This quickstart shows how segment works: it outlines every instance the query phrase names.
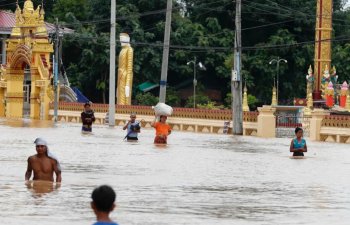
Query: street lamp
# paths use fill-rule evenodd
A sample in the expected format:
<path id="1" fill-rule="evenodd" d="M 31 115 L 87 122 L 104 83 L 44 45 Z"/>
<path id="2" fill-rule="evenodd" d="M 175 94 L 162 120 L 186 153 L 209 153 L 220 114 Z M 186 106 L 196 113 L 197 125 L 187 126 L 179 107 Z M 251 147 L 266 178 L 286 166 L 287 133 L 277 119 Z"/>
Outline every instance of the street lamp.
<path id="1" fill-rule="evenodd" d="M 206 68 L 200 61 L 197 65 L 197 59 L 198 58 L 194 57 L 194 60 L 187 62 L 187 65 L 191 65 L 189 64 L 193 63 L 194 78 L 193 79 L 193 108 L 196 108 L 196 88 L 197 84 L 196 73 L 196 66 L 198 65 L 199 68 L 203 70 L 206 70 Z"/>
<path id="2" fill-rule="evenodd" d="M 289 62 L 285 59 L 284 59 L 277 57 L 277 59 L 273 59 L 268 63 L 271 65 L 276 62 L 277 70 L 276 68 L 277 72 L 277 89 L 276 93 L 277 103 L 278 106 L 279 94 L 279 63 L 282 62 L 286 63 Z M 274 78 L 274 87 L 275 85 L 275 76 Z"/>

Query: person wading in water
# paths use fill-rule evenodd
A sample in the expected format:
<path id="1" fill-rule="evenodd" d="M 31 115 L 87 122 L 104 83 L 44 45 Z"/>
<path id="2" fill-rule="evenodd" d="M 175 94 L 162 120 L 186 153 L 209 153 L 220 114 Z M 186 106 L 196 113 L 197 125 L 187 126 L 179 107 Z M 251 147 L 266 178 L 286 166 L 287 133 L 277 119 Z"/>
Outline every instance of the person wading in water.
<path id="1" fill-rule="evenodd" d="M 55 156 L 50 153 L 47 146 L 47 142 L 43 139 L 38 137 L 35 141 L 37 154 L 33 155 L 28 158 L 28 162 L 27 169 L 25 175 L 25 180 L 28 181 L 31 177 L 33 171 L 34 173 L 33 181 L 34 180 L 50 181 L 52 182 L 54 181 L 54 177 L 53 175 L 55 172 L 56 176 L 56 182 L 61 182 L 62 179 L 61 174 L 61 170 L 59 162 Z"/>
<path id="2" fill-rule="evenodd" d="M 307 147 L 305 139 L 301 138 L 303 137 L 303 129 L 299 127 L 298 126 L 295 130 L 296 138 L 292 139 L 290 146 L 290 152 L 293 152 L 293 156 L 304 156 L 304 152 L 307 152 Z"/>
<path id="3" fill-rule="evenodd" d="M 92 124 L 95 120 L 95 118 L 93 110 L 91 108 L 91 104 L 88 102 L 84 104 L 84 110 L 81 114 L 82 126 L 82 132 L 92 132 Z"/>
<path id="4" fill-rule="evenodd" d="M 167 144 L 167 138 L 171 133 L 171 127 L 166 123 L 167 117 L 168 116 L 162 115 L 160 117 L 160 121 L 158 122 L 156 122 L 156 117 L 152 124 L 150 125 L 156 129 L 156 136 L 154 140 L 154 143 L 157 144 Z"/>
<path id="5" fill-rule="evenodd" d="M 123 130 L 126 130 L 127 128 L 127 134 L 125 138 L 127 138 L 127 141 L 137 141 L 138 139 L 138 133 L 140 133 L 141 126 L 140 128 L 140 122 L 136 121 L 136 115 L 137 114 L 133 113 L 130 115 L 130 119 L 123 128 Z"/>

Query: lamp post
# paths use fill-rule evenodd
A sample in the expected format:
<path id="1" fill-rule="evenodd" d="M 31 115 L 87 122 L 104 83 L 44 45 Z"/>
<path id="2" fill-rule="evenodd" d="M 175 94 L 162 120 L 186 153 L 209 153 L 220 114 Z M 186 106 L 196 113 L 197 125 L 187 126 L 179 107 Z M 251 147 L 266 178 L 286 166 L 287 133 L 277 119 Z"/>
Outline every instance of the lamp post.
<path id="1" fill-rule="evenodd" d="M 187 62 L 187 66 L 188 65 L 192 63 L 193 63 L 193 71 L 194 75 L 193 80 L 193 108 L 196 108 L 196 88 L 197 84 L 196 73 L 196 66 L 198 65 L 200 69 L 205 70 L 207 69 L 205 67 L 200 61 L 197 65 L 197 59 L 198 58 L 194 57 L 194 60 Z"/>
<path id="2" fill-rule="evenodd" d="M 282 62 L 286 63 L 289 62 L 285 59 L 283 59 L 279 57 L 276 58 L 278 59 L 273 59 L 268 63 L 271 65 L 276 62 L 277 69 L 276 67 L 277 73 L 277 85 L 276 92 L 277 104 L 278 106 L 279 98 L 279 63 Z M 275 77 L 274 79 L 274 87 L 275 85 Z"/>

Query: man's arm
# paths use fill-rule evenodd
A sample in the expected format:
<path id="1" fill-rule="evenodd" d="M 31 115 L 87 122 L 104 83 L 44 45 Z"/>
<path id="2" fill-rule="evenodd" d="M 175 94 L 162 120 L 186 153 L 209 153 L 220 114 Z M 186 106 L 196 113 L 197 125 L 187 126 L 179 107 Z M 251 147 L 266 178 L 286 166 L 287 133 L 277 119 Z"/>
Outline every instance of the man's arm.
<path id="1" fill-rule="evenodd" d="M 56 175 L 56 182 L 61 182 L 62 178 L 61 176 L 61 172 L 58 168 L 58 162 L 56 160 L 52 160 L 54 161 L 54 171 Z"/>
<path id="2" fill-rule="evenodd" d="M 130 122 L 129 120 L 123 128 L 123 130 L 126 130 Z"/>
<path id="3" fill-rule="evenodd" d="M 95 119 L 94 112 L 92 112 L 92 117 L 91 118 L 92 122 L 95 122 Z"/>
<path id="4" fill-rule="evenodd" d="M 83 124 L 85 121 L 85 113 L 83 112 L 81 114 L 81 118 Z"/>
<path id="5" fill-rule="evenodd" d="M 29 157 L 27 161 L 27 169 L 25 175 L 25 179 L 26 181 L 30 179 L 32 172 L 31 157 Z"/>

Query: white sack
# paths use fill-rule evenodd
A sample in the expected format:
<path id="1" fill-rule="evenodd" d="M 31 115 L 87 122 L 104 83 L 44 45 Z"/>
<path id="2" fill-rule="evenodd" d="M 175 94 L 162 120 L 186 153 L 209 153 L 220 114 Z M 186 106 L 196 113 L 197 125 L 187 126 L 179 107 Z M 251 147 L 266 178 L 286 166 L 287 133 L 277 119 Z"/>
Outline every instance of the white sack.
<path id="1" fill-rule="evenodd" d="M 173 110 L 171 106 L 167 105 L 164 103 L 158 103 L 157 105 L 153 107 L 156 116 L 164 115 L 167 116 L 171 116 L 173 112 Z"/>

